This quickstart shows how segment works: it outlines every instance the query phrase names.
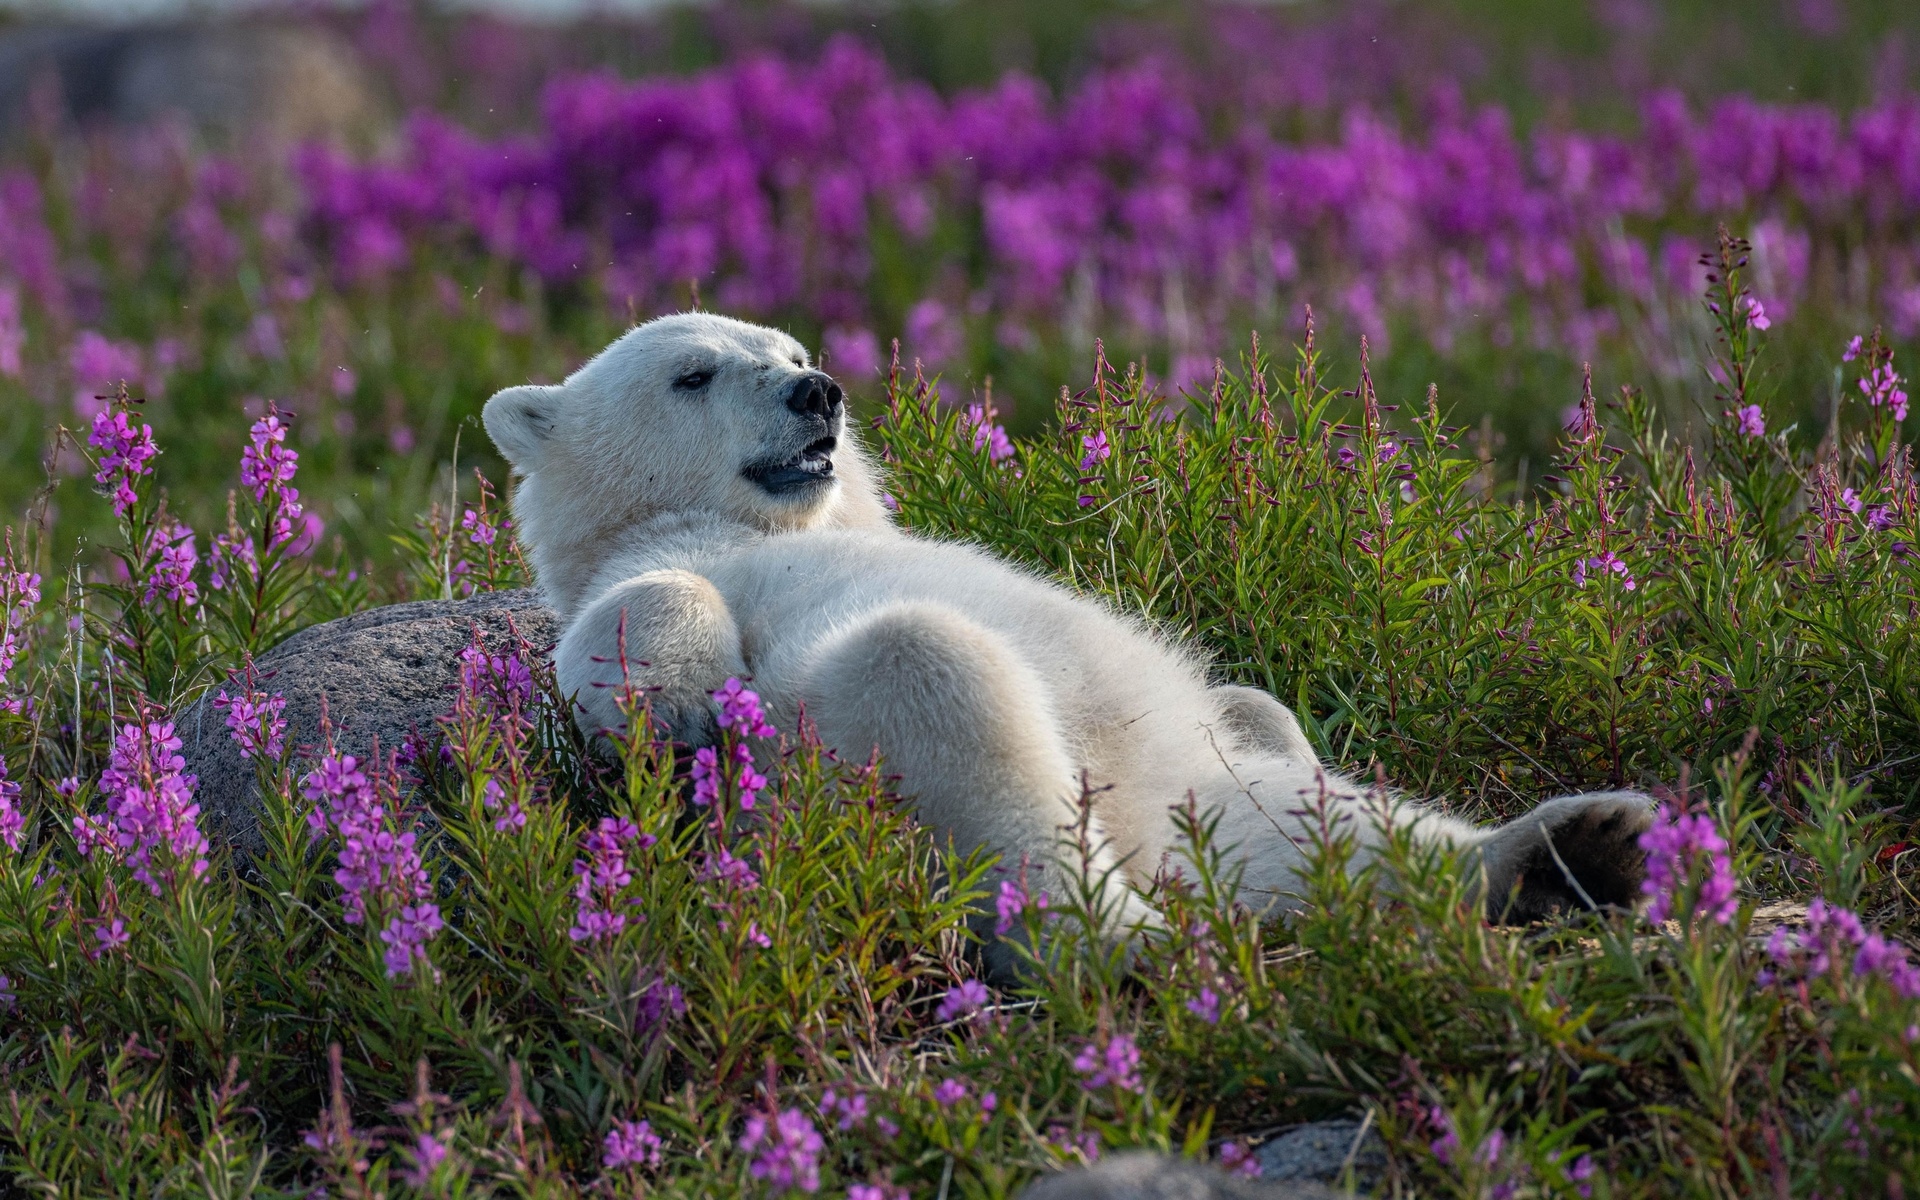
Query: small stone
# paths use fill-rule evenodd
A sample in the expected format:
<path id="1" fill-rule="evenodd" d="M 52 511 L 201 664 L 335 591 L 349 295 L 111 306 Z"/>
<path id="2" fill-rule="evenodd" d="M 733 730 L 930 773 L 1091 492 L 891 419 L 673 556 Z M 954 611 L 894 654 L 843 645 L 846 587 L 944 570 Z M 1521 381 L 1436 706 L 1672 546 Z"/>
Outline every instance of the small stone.
<path id="1" fill-rule="evenodd" d="M 1300 1180 L 1278 1182 L 1240 1178 L 1191 1160 L 1145 1152 L 1128 1152 L 1107 1157 L 1091 1167 L 1060 1172 L 1037 1180 L 1021 1193 L 1020 1200 L 1335 1200 L 1343 1195 L 1316 1182 Z"/>
<path id="2" fill-rule="evenodd" d="M 1362 1137 L 1362 1121 L 1341 1119 L 1316 1122 L 1292 1129 L 1255 1147 L 1254 1156 L 1261 1166 L 1263 1180 L 1311 1180 L 1329 1183 L 1338 1183 L 1350 1158 L 1357 1182 L 1364 1187 L 1376 1181 L 1387 1165 L 1386 1149 L 1377 1132 L 1369 1126 Z"/>
<path id="3" fill-rule="evenodd" d="M 322 697 L 339 751 L 365 757 L 377 742 L 383 756 L 397 749 L 411 731 L 431 738 L 438 718 L 451 710 L 458 676 L 458 658 L 478 630 L 489 650 L 511 649 L 517 638 L 544 653 L 558 636 L 557 619 L 531 589 L 478 594 L 470 599 L 416 602 L 376 608 L 302 630 L 256 659 L 257 688 L 285 696 L 289 745 L 298 751 L 319 746 Z M 265 848 L 259 830 L 260 797 L 252 766 L 242 758 L 226 726 L 224 712 L 212 706 L 222 687 L 214 686 L 176 720 L 188 771 L 197 775 L 202 827 L 216 846 L 229 845 L 240 859 L 250 858 Z"/>

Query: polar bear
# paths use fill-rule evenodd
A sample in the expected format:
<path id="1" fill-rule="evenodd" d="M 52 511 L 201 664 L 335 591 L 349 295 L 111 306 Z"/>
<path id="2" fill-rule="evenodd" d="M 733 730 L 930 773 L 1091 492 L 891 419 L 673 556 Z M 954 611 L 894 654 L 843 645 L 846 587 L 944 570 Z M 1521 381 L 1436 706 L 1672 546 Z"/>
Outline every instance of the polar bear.
<path id="1" fill-rule="evenodd" d="M 631 330 L 559 385 L 509 387 L 485 405 L 484 425 L 519 477 L 512 508 L 541 590 L 563 623 L 554 663 L 587 733 L 618 728 L 623 661 L 677 741 L 700 746 L 717 738 L 713 691 L 732 675 L 752 680 L 776 726 L 792 730 L 803 706 L 826 744 L 860 760 L 877 748 L 925 823 L 964 851 L 981 846 L 1061 887 L 1067 870 L 1113 871 L 1142 889 L 1180 847 L 1173 811 L 1189 797 L 1218 820 L 1217 839 L 1242 869 L 1239 897 L 1259 910 L 1295 907 L 1308 830 L 1322 805 L 1356 835 L 1362 861 L 1389 824 L 1458 848 L 1480 867 L 1489 915 L 1525 920 L 1577 905 L 1632 905 L 1645 869 L 1637 838 L 1651 820 L 1646 796 L 1615 791 L 1553 799 L 1500 829 L 1481 829 L 1324 769 L 1293 713 L 1263 691 L 1210 683 L 1203 658 L 1129 617 L 977 547 L 913 535 L 890 522 L 877 471 L 848 419 L 843 390 L 785 333 L 708 313 L 663 316 Z M 1092 864 L 1061 862 L 1062 831 L 1091 794 Z M 1113 904 L 1121 925 L 1153 922 L 1133 888 Z"/>

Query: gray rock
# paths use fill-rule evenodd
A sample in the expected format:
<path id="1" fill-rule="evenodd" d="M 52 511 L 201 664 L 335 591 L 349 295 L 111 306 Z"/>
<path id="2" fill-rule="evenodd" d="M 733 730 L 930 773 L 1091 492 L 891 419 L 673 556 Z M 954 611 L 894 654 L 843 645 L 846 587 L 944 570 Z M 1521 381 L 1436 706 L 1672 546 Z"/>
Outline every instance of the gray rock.
<path id="1" fill-rule="evenodd" d="M 1362 1137 L 1362 1122 L 1342 1119 L 1316 1122 L 1292 1129 L 1255 1147 L 1254 1154 L 1262 1169 L 1263 1180 L 1312 1180 L 1331 1183 L 1339 1181 L 1350 1158 L 1358 1181 L 1364 1188 L 1377 1180 L 1388 1164 L 1384 1145 L 1378 1133 L 1369 1126 Z"/>
<path id="2" fill-rule="evenodd" d="M 1037 1180 L 1022 1193 L 1020 1200 L 1334 1200 L 1343 1195 L 1313 1181 L 1276 1182 L 1244 1179 L 1189 1160 L 1146 1152 L 1129 1152 L 1108 1157 L 1088 1168 L 1061 1172 Z"/>
<path id="3" fill-rule="evenodd" d="M 530 589 L 482 594 L 466 600 L 416 602 L 373 609 L 300 631 L 256 660 L 261 687 L 285 696 L 289 744 L 299 747 L 318 743 L 322 697 L 340 750 L 364 756 L 376 740 L 384 752 L 398 748 L 410 731 L 433 732 L 436 718 L 450 709 L 458 672 L 458 654 L 470 644 L 476 627 L 490 648 L 510 647 L 514 633 L 542 652 L 558 637 L 555 616 Z M 243 759 L 225 727 L 225 714 L 212 706 L 218 687 L 187 709 L 176 723 L 188 769 L 197 775 L 203 827 L 214 844 L 231 846 L 243 859 L 263 848 L 258 826 L 259 794 L 252 767 Z"/>

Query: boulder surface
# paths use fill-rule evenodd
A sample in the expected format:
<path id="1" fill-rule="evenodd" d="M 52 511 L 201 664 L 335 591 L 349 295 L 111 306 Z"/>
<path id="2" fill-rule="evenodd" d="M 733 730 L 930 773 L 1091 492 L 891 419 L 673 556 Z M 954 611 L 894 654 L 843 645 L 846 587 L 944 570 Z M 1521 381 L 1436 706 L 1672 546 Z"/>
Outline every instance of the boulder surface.
<path id="1" fill-rule="evenodd" d="M 1110 1156 L 1087 1168 L 1060 1172 L 1037 1180 L 1021 1194 L 1020 1200 L 1336 1200 L 1344 1195 L 1316 1182 L 1301 1180 L 1277 1182 L 1241 1178 L 1190 1160 L 1146 1152 L 1132 1152 Z"/>
<path id="2" fill-rule="evenodd" d="M 285 696 L 289 744 L 297 748 L 318 746 L 323 699 L 337 749 L 365 757 L 376 742 L 383 752 L 396 749 L 410 732 L 432 733 L 437 718 L 451 710 L 461 651 L 471 644 L 476 630 L 490 649 L 510 648 L 516 637 L 544 653 L 558 636 L 556 617 L 530 589 L 479 594 L 462 600 L 413 602 L 372 609 L 299 631 L 255 661 L 261 689 Z M 214 701 L 221 689 L 214 687 L 176 721 L 189 771 L 197 775 L 202 827 L 216 846 L 231 846 L 244 859 L 263 849 L 259 828 L 260 796 L 252 767 L 239 752 Z"/>

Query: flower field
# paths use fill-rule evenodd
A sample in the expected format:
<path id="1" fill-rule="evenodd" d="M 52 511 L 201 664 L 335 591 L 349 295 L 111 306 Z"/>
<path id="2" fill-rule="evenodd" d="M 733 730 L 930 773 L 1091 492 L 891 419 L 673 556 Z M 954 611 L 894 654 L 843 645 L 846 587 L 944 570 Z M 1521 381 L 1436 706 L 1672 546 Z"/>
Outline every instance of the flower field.
<path id="1" fill-rule="evenodd" d="M 680 74 L 625 79 L 582 62 L 548 75 L 525 121 L 483 120 L 486 94 L 415 111 L 384 146 L 210 147 L 178 131 L 40 131 L 0 168 L 0 912 L 0 1169 L 32 1195 L 986 1197 L 1135 1146 L 1256 1173 L 1263 1138 L 1329 1115 L 1363 1118 L 1387 1151 L 1374 1194 L 1473 1198 L 1898 1194 L 1920 1174 L 1920 873 L 1920 515 L 1906 377 L 1920 332 L 1920 104 L 1900 89 L 1802 102 L 1650 89 L 1625 113 L 1538 114 L 1411 67 L 1389 39 L 1360 78 L 1273 66 L 1301 46 L 1337 47 L 1366 28 L 1221 12 L 1200 50 L 1119 35 L 1083 70 L 936 86 L 845 29 Z M 1294 708 L 1323 759 L 1490 821 L 1579 788 L 1642 787 L 1658 797 L 1645 907 L 1518 929 L 1489 925 L 1459 864 L 1401 845 L 1354 871 L 1350 830 L 1322 826 L 1300 918 L 1263 926 L 1239 908 L 1205 813 L 1148 898 L 1168 919 L 1127 954 L 1097 936 L 1108 892 L 1046 895 L 917 829 L 880 764 L 768 724 L 748 679 L 714 694 L 722 743 L 696 752 L 652 737 L 640 693 L 622 745 L 586 746 L 536 644 L 472 645 L 432 726 L 374 756 L 287 727 L 284 697 L 254 662 L 296 629 L 382 603 L 524 587 L 499 461 L 470 417 L 498 386 L 561 375 L 629 323 L 693 302 L 794 328 L 848 385 L 903 525 L 991 546 L 1207 648 L 1221 677 L 1267 688 Z M 186 713 L 203 697 L 258 779 L 262 848 L 243 856 L 221 834 L 183 757 Z M 1020 986 L 989 988 L 971 952 L 973 911 L 1032 948 Z M 402 8 L 355 17 L 369 52 L 432 66 Z"/>

